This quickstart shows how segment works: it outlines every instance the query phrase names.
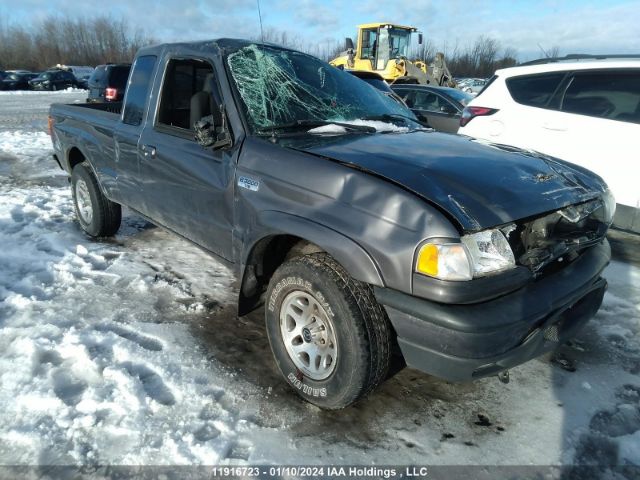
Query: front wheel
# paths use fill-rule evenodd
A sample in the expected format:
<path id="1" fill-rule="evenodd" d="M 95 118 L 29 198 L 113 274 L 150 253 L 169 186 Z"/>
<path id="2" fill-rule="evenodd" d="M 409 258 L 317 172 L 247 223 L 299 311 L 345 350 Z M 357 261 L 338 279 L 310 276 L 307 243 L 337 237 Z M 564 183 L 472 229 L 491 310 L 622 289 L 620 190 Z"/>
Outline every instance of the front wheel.
<path id="1" fill-rule="evenodd" d="M 344 408 L 354 403 L 378 386 L 386 377 L 391 357 L 391 327 L 385 311 L 377 302 L 370 286 L 353 279 L 329 254 L 318 253 L 295 258 L 286 262 L 277 269 L 269 284 L 265 314 L 268 337 L 278 367 L 287 381 L 301 397 L 322 408 L 331 409 Z"/>
<path id="2" fill-rule="evenodd" d="M 121 205 L 111 201 L 101 192 L 96 178 L 86 162 L 82 162 L 73 168 L 71 179 L 72 195 L 77 219 L 82 229 L 92 237 L 105 237 L 114 235 L 120 227 L 121 221 Z"/>

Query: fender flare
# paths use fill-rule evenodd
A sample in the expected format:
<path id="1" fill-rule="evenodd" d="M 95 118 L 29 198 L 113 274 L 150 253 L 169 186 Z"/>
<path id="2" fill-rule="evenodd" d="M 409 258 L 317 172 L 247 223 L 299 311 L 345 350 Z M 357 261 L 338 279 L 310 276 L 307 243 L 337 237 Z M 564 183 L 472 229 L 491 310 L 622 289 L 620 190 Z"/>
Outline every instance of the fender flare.
<path id="1" fill-rule="evenodd" d="M 341 264 L 354 279 L 373 285 L 384 287 L 384 282 L 379 267 L 371 256 L 356 242 L 350 238 L 326 226 L 306 218 L 279 211 L 264 211 L 259 216 L 258 223 L 263 227 L 262 231 L 270 232 L 265 236 L 278 235 L 292 235 L 308 241 L 318 246 L 331 255 L 337 262 Z M 243 259 L 243 267 L 250 253 L 256 243 L 266 235 L 262 235 L 251 242 L 251 247 L 244 252 Z"/>
<path id="2" fill-rule="evenodd" d="M 380 287 L 384 286 L 383 278 L 376 263 L 368 253 L 356 242 L 348 237 L 328 227 L 303 217 L 277 211 L 262 211 L 256 220 L 257 228 L 247 236 L 244 242 L 245 247 L 242 252 L 242 260 L 237 264 L 238 268 L 236 274 L 239 281 L 238 316 L 245 315 L 260 305 L 260 291 L 250 294 L 245 292 L 245 283 L 251 285 L 253 273 L 251 257 L 262 241 L 280 236 L 288 235 L 300 238 L 313 244 L 329 254 L 341 264 L 354 279 Z"/>

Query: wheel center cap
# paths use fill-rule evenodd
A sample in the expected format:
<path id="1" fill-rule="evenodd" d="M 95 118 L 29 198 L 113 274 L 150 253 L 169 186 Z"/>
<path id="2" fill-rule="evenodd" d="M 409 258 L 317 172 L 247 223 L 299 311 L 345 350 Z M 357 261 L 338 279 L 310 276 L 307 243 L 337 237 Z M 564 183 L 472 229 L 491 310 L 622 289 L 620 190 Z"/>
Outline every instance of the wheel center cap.
<path id="1" fill-rule="evenodd" d="M 308 327 L 304 327 L 302 330 L 302 336 L 305 342 L 309 343 L 312 341 L 313 337 L 311 332 Z"/>

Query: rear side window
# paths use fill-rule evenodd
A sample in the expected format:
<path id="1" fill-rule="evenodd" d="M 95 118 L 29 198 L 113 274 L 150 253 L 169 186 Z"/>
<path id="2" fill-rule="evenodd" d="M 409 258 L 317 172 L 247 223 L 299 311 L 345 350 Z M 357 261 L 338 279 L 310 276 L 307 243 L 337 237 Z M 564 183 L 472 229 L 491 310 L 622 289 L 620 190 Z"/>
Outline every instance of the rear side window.
<path id="1" fill-rule="evenodd" d="M 123 123 L 136 126 L 141 124 L 145 109 L 146 109 L 152 74 L 155 66 L 157 57 L 150 55 L 138 57 L 133 68 L 131 75 L 131 79 L 126 94 L 126 98 L 123 113 Z"/>
<path id="2" fill-rule="evenodd" d="M 574 75 L 569 84 L 562 100 L 561 109 L 565 112 L 634 123 L 640 123 L 640 71 L 625 71 L 617 72 L 609 70 L 605 72 L 579 72 Z"/>
<path id="3" fill-rule="evenodd" d="M 111 68 L 109 79 L 109 87 L 120 89 L 124 89 L 126 85 L 130 71 L 131 67 L 127 66 L 115 66 Z"/>
<path id="4" fill-rule="evenodd" d="M 485 84 L 481 90 L 477 93 L 476 98 L 480 96 L 498 77 L 497 75 L 493 75 Z"/>
<path id="5" fill-rule="evenodd" d="M 524 105 L 545 108 L 549 108 L 549 104 L 555 93 L 559 85 L 565 76 L 565 73 L 554 73 L 513 77 L 506 80 L 507 87 L 512 97 L 516 102 Z"/>
<path id="6" fill-rule="evenodd" d="M 413 100 L 413 107 L 411 108 L 422 110 L 434 112 L 440 112 L 442 107 L 446 109 L 451 107 L 446 100 L 443 99 L 439 96 L 431 92 L 417 91 Z"/>

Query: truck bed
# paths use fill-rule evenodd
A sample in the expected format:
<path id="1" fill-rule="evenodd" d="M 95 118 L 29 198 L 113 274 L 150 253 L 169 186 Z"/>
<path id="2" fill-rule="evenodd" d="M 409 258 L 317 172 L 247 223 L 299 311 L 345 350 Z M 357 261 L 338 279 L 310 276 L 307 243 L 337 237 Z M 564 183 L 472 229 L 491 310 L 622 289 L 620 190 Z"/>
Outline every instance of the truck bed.
<path id="1" fill-rule="evenodd" d="M 96 111 L 100 111 L 104 112 L 113 113 L 120 115 L 122 110 L 122 102 L 117 102 L 99 103 L 84 103 L 64 104 L 70 106 L 81 107 L 90 109 Z"/>
<path id="2" fill-rule="evenodd" d="M 77 147 L 82 151 L 93 153 L 94 167 L 100 172 L 112 170 L 114 159 L 114 132 L 120 120 L 120 115 L 122 108 L 122 103 L 92 103 L 52 104 L 50 111 L 56 126 L 56 137 L 63 152 L 69 152 L 72 147 Z M 63 156 L 59 155 L 58 161 L 63 169 L 70 173 L 72 168 L 71 161 L 68 153 Z"/>

